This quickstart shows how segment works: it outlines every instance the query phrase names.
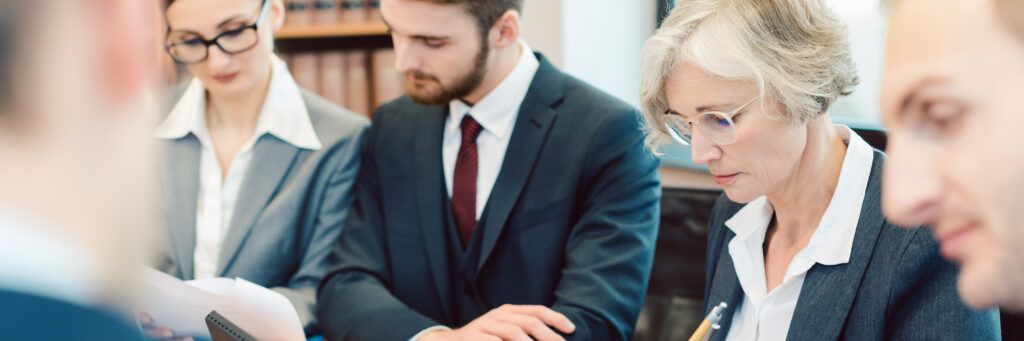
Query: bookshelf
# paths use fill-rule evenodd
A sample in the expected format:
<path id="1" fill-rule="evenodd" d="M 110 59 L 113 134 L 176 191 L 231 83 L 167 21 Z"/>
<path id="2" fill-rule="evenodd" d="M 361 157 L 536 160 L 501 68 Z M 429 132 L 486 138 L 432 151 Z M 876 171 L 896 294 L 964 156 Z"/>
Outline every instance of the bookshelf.
<path id="1" fill-rule="evenodd" d="M 274 33 L 276 51 L 288 64 L 294 78 L 299 85 L 320 95 L 333 103 L 370 117 L 376 107 L 401 95 L 402 91 L 402 76 L 394 69 L 395 57 L 388 28 L 379 17 L 379 2 L 375 0 L 285 0 L 288 13 L 283 27 Z"/>
<path id="2" fill-rule="evenodd" d="M 287 24 L 275 33 L 275 44 L 279 55 L 287 61 L 295 79 L 302 87 L 313 91 L 336 104 L 369 117 L 377 106 L 400 95 L 402 91 L 401 76 L 393 70 L 394 58 L 388 27 L 381 21 L 367 19 L 324 23 L 306 22 L 298 24 Z"/>
<path id="3" fill-rule="evenodd" d="M 275 33 L 275 37 L 278 41 L 289 40 L 312 39 L 347 38 L 387 38 L 388 34 L 388 28 L 384 23 L 377 21 L 371 21 L 360 23 L 341 23 L 329 25 L 315 25 L 303 27 L 299 26 L 286 26 Z"/>
<path id="4" fill-rule="evenodd" d="M 388 27 L 382 21 L 370 20 L 353 22 L 343 22 L 328 24 L 286 25 L 275 33 L 275 40 L 279 52 L 321 51 L 341 49 L 347 50 L 354 49 L 390 49 L 392 45 Z"/>

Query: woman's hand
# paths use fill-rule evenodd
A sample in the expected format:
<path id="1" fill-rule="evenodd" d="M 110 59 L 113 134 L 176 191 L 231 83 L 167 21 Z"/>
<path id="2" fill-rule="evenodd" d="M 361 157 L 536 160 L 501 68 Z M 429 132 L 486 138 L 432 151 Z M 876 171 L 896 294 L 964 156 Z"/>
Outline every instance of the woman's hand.
<path id="1" fill-rule="evenodd" d="M 193 341 L 194 339 L 188 336 L 175 336 L 175 333 L 169 328 L 159 326 L 155 325 L 151 316 L 143 312 L 138 313 L 138 318 L 146 335 L 147 338 L 153 340 L 163 340 L 186 341 Z"/>

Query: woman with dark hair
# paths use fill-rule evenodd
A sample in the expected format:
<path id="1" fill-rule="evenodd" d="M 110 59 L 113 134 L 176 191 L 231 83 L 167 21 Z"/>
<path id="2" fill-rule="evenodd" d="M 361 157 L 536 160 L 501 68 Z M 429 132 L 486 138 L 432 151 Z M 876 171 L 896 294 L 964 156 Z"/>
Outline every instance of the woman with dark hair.
<path id="1" fill-rule="evenodd" d="M 168 27 L 165 43 L 166 51 L 178 64 L 183 64 L 193 77 L 172 95 L 173 109 L 154 133 L 164 148 L 164 206 L 170 235 L 167 272 L 185 280 L 218 277 L 238 277 L 281 293 L 293 304 L 308 333 L 315 333 L 316 290 L 324 274 L 328 255 L 338 237 L 352 197 L 351 187 L 357 171 L 362 134 L 369 122 L 297 86 L 284 62 L 274 54 L 273 32 L 283 25 L 285 10 L 281 0 L 178 0 L 169 2 L 165 14 Z"/>

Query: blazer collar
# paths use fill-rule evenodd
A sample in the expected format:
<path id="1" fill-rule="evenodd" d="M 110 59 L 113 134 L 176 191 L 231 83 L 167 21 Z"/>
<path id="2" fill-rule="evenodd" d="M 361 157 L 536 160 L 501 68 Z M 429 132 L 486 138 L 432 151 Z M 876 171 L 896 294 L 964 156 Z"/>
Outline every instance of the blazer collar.
<path id="1" fill-rule="evenodd" d="M 427 254 L 427 260 L 431 267 L 430 272 L 437 290 L 438 298 L 446 316 L 454 316 L 450 306 L 450 271 L 447 257 L 445 216 L 448 209 L 444 204 L 444 198 L 446 194 L 441 153 L 444 124 L 447 113 L 447 107 L 426 107 L 425 112 L 417 114 L 416 134 L 413 136 L 412 153 L 418 220 Z"/>
<path id="2" fill-rule="evenodd" d="M 870 176 L 865 193 L 849 262 L 832 266 L 819 264 L 814 265 L 807 273 L 786 339 L 795 340 L 823 340 L 838 339 L 857 294 L 861 290 L 859 286 L 874 253 L 876 243 L 883 227 L 887 224 L 880 206 L 881 184 L 881 175 L 885 155 L 879 151 L 874 150 Z M 727 230 L 718 261 L 714 268 L 716 272 L 710 282 L 705 307 L 709 309 L 720 302 L 725 302 L 729 306 L 721 322 L 722 328 L 712 336 L 712 340 L 724 340 L 729 332 L 734 315 L 743 299 L 743 292 L 736 273 L 733 261 L 725 246 L 737 235 L 731 230 Z M 838 290 L 840 283 L 851 288 L 847 290 Z"/>
<path id="3" fill-rule="evenodd" d="M 532 173 L 535 164 L 557 115 L 558 108 L 565 94 L 565 75 L 559 71 L 540 54 L 535 54 L 540 64 L 521 107 L 501 169 L 489 197 L 485 215 L 481 217 L 480 226 L 484 227 L 481 251 L 478 263 L 478 271 L 485 264 L 494 248 L 523 189 Z"/>
<path id="4" fill-rule="evenodd" d="M 521 106 L 539 66 L 539 61 L 525 42 L 520 41 L 521 55 L 515 66 L 507 77 L 477 103 L 471 107 L 459 99 L 452 100 L 449 104 L 449 119 L 446 125 L 446 129 L 449 134 L 458 130 L 464 116 L 470 114 L 482 126 L 484 130 L 500 138 L 504 138 L 511 132 Z"/>
<path id="5" fill-rule="evenodd" d="M 732 258 L 727 250 L 726 246 L 736 235 L 732 230 L 726 230 L 724 241 L 719 249 L 721 252 L 717 263 L 713 269 L 716 269 L 714 276 L 711 280 L 709 286 L 708 294 L 704 304 L 706 312 L 722 301 L 728 305 L 720 322 L 721 329 L 716 332 L 712 335 L 711 340 L 724 340 L 728 334 L 735 313 L 743 299 L 743 290 L 738 278 Z"/>
<path id="6" fill-rule="evenodd" d="M 165 141 L 165 160 L 162 186 L 164 195 L 163 200 L 166 208 L 167 224 L 171 244 L 169 250 L 173 255 L 174 265 L 178 272 L 178 277 L 187 280 L 192 279 L 194 274 L 193 253 L 196 235 L 196 216 L 199 188 L 199 167 L 201 144 L 193 134 L 178 139 Z"/>
<path id="7" fill-rule="evenodd" d="M 517 117 L 503 165 L 491 194 L 480 226 L 485 226 L 480 255 L 477 266 L 482 267 L 492 250 L 528 178 L 556 114 L 556 110 L 564 95 L 564 76 L 540 54 L 535 54 L 539 64 Z M 417 115 L 417 132 L 412 139 L 412 155 L 415 172 L 415 190 L 418 216 L 433 278 L 441 302 L 450 302 L 450 270 L 448 264 L 445 233 L 439 230 L 445 227 L 445 215 L 449 208 L 444 206 L 445 185 L 441 156 L 442 141 L 446 118 L 449 114 L 450 106 L 416 107 L 424 113 Z M 448 317 L 452 315 L 451 308 L 446 304 L 442 304 Z"/>
<path id="8" fill-rule="evenodd" d="M 787 339 L 837 339 L 845 323 L 848 314 L 860 289 L 860 284 L 874 253 L 876 244 L 883 228 L 887 222 L 881 210 L 881 174 L 885 155 L 879 151 L 874 151 L 874 157 L 871 169 L 871 174 L 865 193 L 859 221 L 849 262 L 844 264 L 829 266 L 818 264 L 812 267 L 807 273 L 793 317 Z"/>
<path id="9" fill-rule="evenodd" d="M 229 229 L 222 246 L 218 274 L 223 276 L 229 271 L 244 241 L 248 237 L 260 214 L 272 198 L 283 181 L 302 150 L 271 135 L 263 135 L 253 146 L 253 157 L 240 191 Z M 168 141 L 168 149 L 165 167 L 169 171 L 163 176 L 164 198 L 168 212 L 168 224 L 172 245 L 170 251 L 174 253 L 175 264 L 181 278 L 192 279 L 194 272 L 193 256 L 196 234 L 196 213 L 199 188 L 199 167 L 201 148 L 200 142 L 194 135 L 190 134 L 182 138 Z"/>
<path id="10" fill-rule="evenodd" d="M 218 271 L 221 276 L 225 276 L 236 259 L 244 242 L 250 234 L 258 219 L 281 185 L 285 180 L 294 163 L 300 156 L 305 154 L 303 150 L 271 135 L 263 135 L 256 143 L 253 148 L 253 157 L 242 184 L 227 234 L 224 239 L 219 260 Z"/>

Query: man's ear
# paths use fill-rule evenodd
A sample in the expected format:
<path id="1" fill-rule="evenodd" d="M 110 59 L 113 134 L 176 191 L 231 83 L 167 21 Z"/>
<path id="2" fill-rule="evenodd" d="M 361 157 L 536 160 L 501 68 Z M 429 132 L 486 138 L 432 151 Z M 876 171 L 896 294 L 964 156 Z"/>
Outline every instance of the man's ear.
<path id="1" fill-rule="evenodd" d="M 497 20 L 491 30 L 492 46 L 496 48 L 503 48 L 517 43 L 521 32 L 520 29 L 520 14 L 514 10 L 508 10 Z"/>

